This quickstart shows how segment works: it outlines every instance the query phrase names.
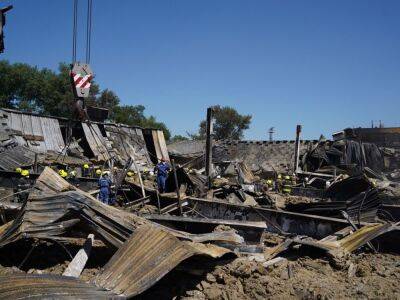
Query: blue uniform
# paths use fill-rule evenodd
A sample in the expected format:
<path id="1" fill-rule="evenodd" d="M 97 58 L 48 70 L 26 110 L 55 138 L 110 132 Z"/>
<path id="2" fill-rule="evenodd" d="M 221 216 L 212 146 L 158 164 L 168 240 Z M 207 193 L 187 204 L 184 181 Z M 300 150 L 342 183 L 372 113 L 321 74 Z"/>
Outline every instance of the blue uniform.
<path id="1" fill-rule="evenodd" d="M 157 164 L 154 169 L 157 174 L 157 183 L 160 194 L 161 193 L 165 192 L 165 185 L 168 173 L 168 172 L 170 169 L 170 168 L 168 164 L 164 162 L 161 162 Z"/>
<path id="2" fill-rule="evenodd" d="M 99 180 L 98 184 L 100 188 L 99 199 L 101 201 L 106 204 L 109 204 L 109 200 L 111 184 L 112 184 L 111 180 L 109 178 L 101 177 Z"/>

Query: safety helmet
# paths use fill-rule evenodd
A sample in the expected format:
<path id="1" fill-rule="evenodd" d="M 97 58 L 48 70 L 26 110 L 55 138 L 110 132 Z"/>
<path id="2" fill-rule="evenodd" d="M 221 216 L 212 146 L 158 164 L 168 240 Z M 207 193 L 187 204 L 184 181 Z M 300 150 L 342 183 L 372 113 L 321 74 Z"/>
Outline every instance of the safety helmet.
<path id="1" fill-rule="evenodd" d="M 89 169 L 89 164 L 84 164 L 83 167 L 85 169 Z"/>
<path id="2" fill-rule="evenodd" d="M 102 175 L 100 174 L 102 173 L 100 169 L 96 169 L 95 173 L 98 175 Z"/>
<path id="3" fill-rule="evenodd" d="M 272 184 L 272 180 L 268 179 L 267 182 L 267 184 Z"/>
<path id="4" fill-rule="evenodd" d="M 62 169 L 60 170 L 58 171 L 60 172 L 58 172 L 60 176 L 64 178 L 65 177 L 69 174 L 64 170 Z"/>
<path id="5" fill-rule="evenodd" d="M 14 170 L 18 173 L 21 173 L 22 171 L 23 170 L 19 167 L 18 167 Z"/>
<path id="6" fill-rule="evenodd" d="M 131 177 L 135 174 L 133 172 L 129 171 L 128 170 L 127 174 L 130 178 Z"/>
<path id="7" fill-rule="evenodd" d="M 29 170 L 21 170 L 21 175 L 27 177 L 29 176 Z"/>
<path id="8" fill-rule="evenodd" d="M 282 177 L 282 175 L 280 174 L 278 174 L 278 179 L 281 179 Z"/>
<path id="9" fill-rule="evenodd" d="M 286 175 L 285 178 L 286 180 L 290 180 L 290 176 Z"/>

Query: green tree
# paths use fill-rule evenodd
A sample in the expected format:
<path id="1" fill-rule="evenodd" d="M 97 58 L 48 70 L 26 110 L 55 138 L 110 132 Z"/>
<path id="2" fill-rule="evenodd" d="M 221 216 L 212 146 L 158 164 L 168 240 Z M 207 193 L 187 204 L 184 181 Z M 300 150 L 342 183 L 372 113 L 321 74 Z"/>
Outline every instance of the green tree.
<path id="1" fill-rule="evenodd" d="M 72 118 L 74 98 L 70 80 L 70 66 L 65 63 L 60 63 L 58 73 L 45 68 L 40 70 L 27 64 L 17 63 L 11 64 L 7 61 L 0 61 L 0 106 L 6 108 L 10 108 L 62 117 Z M 85 100 L 87 106 L 98 106 L 110 109 L 110 119 L 114 120 L 119 123 L 163 130 L 166 139 L 168 140 L 171 136 L 170 132 L 164 123 L 158 122 L 154 116 L 146 117 L 144 114 L 145 107 L 142 105 L 126 105 L 120 106 L 120 98 L 111 90 L 105 89 L 100 92 L 100 87 L 96 82 L 92 81 L 89 98 Z"/>
<path id="2" fill-rule="evenodd" d="M 112 90 L 106 89 L 99 94 L 101 95 L 97 97 L 96 101 L 96 105 L 103 108 L 107 108 L 109 111 L 109 119 L 114 119 L 114 115 L 116 108 L 119 106 L 120 100 L 119 98 Z"/>
<path id="3" fill-rule="evenodd" d="M 213 128 L 214 132 L 215 139 L 219 140 L 224 139 L 230 139 L 239 140 L 243 138 L 243 134 L 244 130 L 248 129 L 250 125 L 252 117 L 251 115 L 242 115 L 238 113 L 236 109 L 228 106 L 221 107 L 220 105 L 215 105 L 217 106 L 213 106 L 214 126 Z M 194 139 L 204 139 L 206 136 L 206 122 L 204 119 L 199 126 L 199 131 L 198 135 L 195 134 L 190 136 Z"/>
<path id="4" fill-rule="evenodd" d="M 59 72 L 57 73 L 45 68 L 40 70 L 36 67 L 31 66 L 19 63 L 11 64 L 6 61 L 0 61 L 0 107 L 11 108 L 63 117 L 72 117 L 72 106 L 74 99 L 69 76 L 69 65 L 63 63 L 59 65 Z M 99 91 L 99 86 L 93 81 L 90 96 L 86 103 L 90 104 L 95 104 Z"/>

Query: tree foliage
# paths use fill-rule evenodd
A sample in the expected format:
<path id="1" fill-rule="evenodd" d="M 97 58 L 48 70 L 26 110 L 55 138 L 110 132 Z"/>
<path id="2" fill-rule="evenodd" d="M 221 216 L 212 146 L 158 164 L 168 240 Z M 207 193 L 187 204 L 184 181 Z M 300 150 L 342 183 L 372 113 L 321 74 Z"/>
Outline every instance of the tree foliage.
<path id="1" fill-rule="evenodd" d="M 73 93 L 71 87 L 69 74 L 70 68 L 68 64 L 61 63 L 57 72 L 47 69 L 38 69 L 27 64 L 19 63 L 10 64 L 7 60 L 0 61 L 0 107 L 10 108 L 62 117 L 72 117 Z M 145 107 L 142 105 L 120 105 L 120 99 L 112 90 L 106 89 L 101 91 L 99 86 L 96 82 L 92 81 L 89 98 L 86 101 L 86 105 L 102 107 L 109 109 L 109 120 L 130 125 L 159 129 L 163 130 L 166 139 L 170 139 L 170 132 L 164 123 L 158 122 L 154 116 L 146 117 L 144 114 Z"/>
<path id="2" fill-rule="evenodd" d="M 227 106 L 222 107 L 218 105 L 214 106 L 213 107 L 214 127 L 213 127 L 215 139 L 219 140 L 224 139 L 230 139 L 239 140 L 243 138 L 244 130 L 248 129 L 250 125 L 252 117 L 251 115 L 242 115 L 237 112 L 237 110 L 231 107 Z M 206 122 L 204 119 L 199 126 L 199 134 L 189 135 L 194 139 L 204 139 L 206 136 Z"/>

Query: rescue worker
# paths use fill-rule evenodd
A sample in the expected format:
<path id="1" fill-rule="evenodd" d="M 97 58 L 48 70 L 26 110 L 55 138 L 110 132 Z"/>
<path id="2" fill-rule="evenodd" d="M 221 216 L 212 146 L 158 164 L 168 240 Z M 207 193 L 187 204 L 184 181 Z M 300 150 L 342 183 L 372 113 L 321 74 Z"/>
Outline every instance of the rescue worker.
<path id="1" fill-rule="evenodd" d="M 102 176 L 99 180 L 98 184 L 100 188 L 99 199 L 102 202 L 106 204 L 109 204 L 109 200 L 111 189 L 112 182 L 111 181 L 108 176 L 108 172 L 104 172 Z"/>
<path id="2" fill-rule="evenodd" d="M 88 165 L 87 163 L 83 165 L 83 177 L 89 177 L 89 174 L 90 170 L 89 163 Z"/>
<path id="3" fill-rule="evenodd" d="M 80 182 L 79 181 L 77 178 L 77 173 L 76 169 L 73 169 L 69 171 L 68 177 L 67 177 L 72 184 L 76 185 Z"/>
<path id="4" fill-rule="evenodd" d="M 25 178 L 29 178 L 29 170 L 21 170 L 21 175 L 25 177 Z"/>
<path id="5" fill-rule="evenodd" d="M 270 179 L 269 178 L 266 182 L 268 189 L 269 190 L 273 190 L 273 181 Z"/>
<path id="6" fill-rule="evenodd" d="M 22 170 L 19 172 L 22 176 L 23 177 L 19 179 L 17 189 L 18 194 L 17 201 L 20 202 L 24 202 L 27 200 L 29 193 L 29 188 L 31 187 L 31 183 L 29 179 L 29 170 L 25 170 L 20 168 L 16 168 Z M 19 171 L 18 169 L 17 172 Z"/>
<path id="7" fill-rule="evenodd" d="M 289 175 L 287 175 L 284 177 L 283 186 L 282 192 L 285 193 L 289 194 L 291 193 L 291 189 L 292 185 L 291 178 Z"/>
<path id="8" fill-rule="evenodd" d="M 160 193 L 164 193 L 165 191 L 165 185 L 168 173 L 169 169 L 170 171 L 170 167 L 169 165 L 163 157 L 160 162 L 155 166 L 154 171 L 157 175 L 157 181 L 158 189 Z"/>
<path id="9" fill-rule="evenodd" d="M 278 192 L 282 192 L 282 188 L 283 184 L 282 175 L 280 174 L 279 173 L 276 180 L 276 184 L 275 187 Z"/>
<path id="10" fill-rule="evenodd" d="M 60 169 L 62 170 L 59 170 L 58 174 L 63 178 L 65 178 L 69 175 L 68 174 L 64 169 Z"/>
<path id="11" fill-rule="evenodd" d="M 74 169 L 69 172 L 69 177 L 72 178 L 76 178 L 77 174 L 76 170 Z"/>

